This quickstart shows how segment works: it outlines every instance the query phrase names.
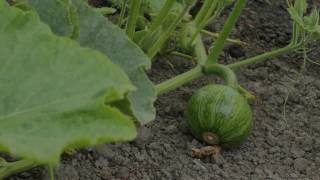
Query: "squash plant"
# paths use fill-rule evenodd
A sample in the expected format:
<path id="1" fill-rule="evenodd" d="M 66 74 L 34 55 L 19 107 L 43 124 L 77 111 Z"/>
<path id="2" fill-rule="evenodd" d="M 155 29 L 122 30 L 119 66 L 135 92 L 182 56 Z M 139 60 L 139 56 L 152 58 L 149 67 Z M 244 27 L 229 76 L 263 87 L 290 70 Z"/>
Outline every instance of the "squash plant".
<path id="1" fill-rule="evenodd" d="M 224 65 L 219 63 L 219 56 L 226 42 L 243 43 L 228 38 L 242 10 L 245 6 L 247 0 L 205 0 L 196 14 L 190 12 L 199 2 L 192 0 L 111 0 L 115 9 L 106 8 L 108 11 L 92 8 L 83 0 L 9 0 L 11 1 L 0 1 L 0 146 L 0 152 L 10 155 L 15 161 L 0 160 L 0 179 L 34 167 L 44 165 L 48 167 L 51 179 L 53 179 L 53 168 L 58 164 L 61 154 L 67 150 L 93 146 L 98 144 L 133 140 L 136 135 L 136 128 L 153 120 L 155 116 L 154 102 L 156 97 L 204 75 L 220 75 L 225 81 L 225 85 L 209 85 L 198 90 L 191 99 L 187 108 L 187 121 L 192 133 L 198 138 L 210 144 L 219 144 L 223 146 L 232 146 L 240 144 L 249 134 L 252 124 L 252 113 L 247 101 L 253 96 L 240 86 L 233 71 L 238 68 L 263 61 L 276 56 L 306 48 L 308 44 L 320 38 L 319 11 L 315 10 L 309 15 L 305 15 L 307 7 L 306 0 L 289 1 L 289 12 L 293 20 L 293 35 L 291 43 L 285 47 L 231 64 Z M 154 86 L 145 72 L 158 55 L 175 52 L 186 57 L 193 56 L 197 59 L 197 66 L 187 72 Z M 217 39 L 207 53 L 202 40 L 202 33 L 214 34 L 205 30 L 206 25 L 214 20 L 227 5 L 234 7 L 221 32 L 214 35 Z M 120 11 L 115 24 L 103 16 L 112 14 L 116 8 Z M 176 41 L 174 49 L 169 46 Z"/>

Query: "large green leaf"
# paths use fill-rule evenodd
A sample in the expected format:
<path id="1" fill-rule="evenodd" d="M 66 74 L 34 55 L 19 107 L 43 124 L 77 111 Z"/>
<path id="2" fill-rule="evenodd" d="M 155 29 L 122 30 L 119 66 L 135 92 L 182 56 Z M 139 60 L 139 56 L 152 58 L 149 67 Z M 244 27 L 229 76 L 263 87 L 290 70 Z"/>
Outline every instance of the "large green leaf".
<path id="1" fill-rule="evenodd" d="M 122 102 L 122 106 L 131 106 L 125 108 L 130 110 L 139 122 L 143 124 L 153 120 L 155 116 L 155 109 L 153 105 L 156 98 L 156 94 L 152 82 L 150 81 L 145 73 L 145 69 L 150 67 L 150 61 L 140 48 L 133 43 L 120 28 L 114 25 L 108 20 L 100 14 L 95 11 L 82 0 L 28 0 L 31 6 L 33 6 L 39 14 L 43 22 L 47 23 L 55 33 L 62 35 L 61 32 L 65 32 L 64 36 L 72 37 L 79 42 L 82 46 L 96 49 L 105 54 L 116 64 L 117 64 L 124 69 L 133 83 L 137 87 L 137 91 L 131 93 L 127 96 L 129 103 Z M 73 30 L 71 31 L 65 31 L 66 27 Z"/>
<path id="2" fill-rule="evenodd" d="M 111 62 L 104 54 L 94 50 L 80 47 L 78 43 L 68 38 L 56 36 L 50 31 L 49 27 L 41 22 L 37 14 L 32 11 L 23 11 L 10 6 L 4 1 L 0 1 L 0 135 L 0 151 L 40 163 L 49 164 L 54 164 L 58 162 L 61 153 L 67 148 L 76 148 L 109 142 L 131 140 L 136 136 L 135 126 L 128 116 L 123 115 L 117 108 L 106 105 L 122 98 L 134 88 L 126 74 L 116 65 Z"/>

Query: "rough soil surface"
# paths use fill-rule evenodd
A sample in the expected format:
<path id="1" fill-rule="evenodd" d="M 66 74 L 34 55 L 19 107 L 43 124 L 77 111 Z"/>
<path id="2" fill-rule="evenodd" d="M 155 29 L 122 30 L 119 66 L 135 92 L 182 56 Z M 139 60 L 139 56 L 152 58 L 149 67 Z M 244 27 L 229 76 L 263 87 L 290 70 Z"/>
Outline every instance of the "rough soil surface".
<path id="1" fill-rule="evenodd" d="M 253 131 L 247 141 L 239 147 L 229 150 L 223 150 L 219 156 L 196 159 L 191 156 L 191 148 L 205 145 L 193 138 L 186 125 L 184 114 L 187 101 L 195 90 L 207 83 L 217 81 L 212 77 L 206 77 L 180 88 L 175 91 L 160 97 L 156 103 L 158 113 L 154 122 L 140 129 L 140 135 L 134 142 L 122 144 L 105 145 L 79 152 L 71 156 L 65 154 L 61 164 L 56 171 L 58 180 L 107 180 L 111 179 L 128 180 L 167 180 L 174 179 L 178 180 L 241 179 L 275 179 L 320 180 L 320 67 L 309 63 L 306 71 L 298 83 L 294 82 L 297 78 L 303 60 L 301 56 L 292 53 L 269 61 L 238 70 L 237 74 L 242 85 L 252 92 L 257 96 L 258 101 L 252 104 L 255 123 Z M 282 47 L 289 42 L 291 29 L 290 19 L 287 13 L 285 0 L 251 0 L 241 17 L 233 36 L 249 43 L 249 47 L 242 49 L 236 46 L 228 46 L 221 58 L 222 62 L 229 63 L 264 52 L 276 47 Z M 150 74 L 155 83 L 184 72 L 191 67 L 192 63 L 177 57 L 163 57 L 158 60 Z M 8 179 L 30 180 L 35 179 L 47 179 L 46 169 L 38 168 Z M 310 58 L 320 63 L 320 48 L 313 48 Z M 218 31 L 223 24 L 218 22 L 208 28 Z M 286 108 L 286 117 L 284 120 L 284 102 L 289 91 L 290 93 Z M 320 7 L 319 1 L 315 0 L 311 3 Z M 205 42 L 211 42 L 210 38 L 205 38 Z M 225 15 L 220 19 L 226 19 Z"/>

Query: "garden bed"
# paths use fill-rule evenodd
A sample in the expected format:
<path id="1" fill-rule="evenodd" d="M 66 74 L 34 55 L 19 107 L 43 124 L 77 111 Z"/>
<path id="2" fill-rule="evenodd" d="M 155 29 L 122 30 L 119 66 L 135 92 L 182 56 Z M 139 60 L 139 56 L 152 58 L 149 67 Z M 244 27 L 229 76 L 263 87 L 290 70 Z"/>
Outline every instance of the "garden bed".
<path id="1" fill-rule="evenodd" d="M 254 126 L 253 131 L 247 141 L 239 147 L 228 150 L 223 149 L 220 156 L 198 159 L 191 156 L 191 148 L 205 146 L 191 135 L 187 127 L 184 114 L 187 101 L 195 90 L 207 83 L 218 81 L 213 77 L 206 77 L 182 87 L 172 92 L 160 96 L 156 103 L 157 113 L 156 120 L 140 129 L 138 138 L 132 142 L 128 143 L 105 145 L 90 149 L 82 150 L 72 155 L 64 155 L 61 163 L 56 170 L 57 180 L 133 179 L 179 179 L 183 180 L 200 179 L 308 179 L 319 180 L 320 161 L 320 66 L 308 63 L 306 72 L 300 77 L 299 72 L 304 59 L 300 56 L 295 54 L 284 55 L 265 62 L 236 70 L 240 83 L 258 98 L 252 105 L 254 113 Z M 249 2 L 238 23 L 232 37 L 240 39 L 250 45 L 246 48 L 230 45 L 226 47 L 220 61 L 229 63 L 234 62 L 242 58 L 257 55 L 276 47 L 284 47 L 291 39 L 291 29 L 290 18 L 286 9 L 286 0 L 276 0 L 266 1 L 258 0 Z M 153 81 L 157 83 L 186 71 L 194 65 L 191 61 L 172 56 L 160 57 L 149 73 Z M 41 167 L 8 179 L 46 179 L 47 171 Z M 320 51 L 319 45 L 314 45 L 310 58 L 319 63 Z M 224 20 L 208 27 L 216 31 L 220 29 Z M 204 42 L 211 42 L 210 38 L 205 37 Z M 290 91 L 290 95 L 285 107 L 286 97 Z M 315 0 L 311 4 L 320 6 Z M 300 78 L 299 84 L 293 81 Z M 222 15 L 221 20 L 227 17 Z"/>

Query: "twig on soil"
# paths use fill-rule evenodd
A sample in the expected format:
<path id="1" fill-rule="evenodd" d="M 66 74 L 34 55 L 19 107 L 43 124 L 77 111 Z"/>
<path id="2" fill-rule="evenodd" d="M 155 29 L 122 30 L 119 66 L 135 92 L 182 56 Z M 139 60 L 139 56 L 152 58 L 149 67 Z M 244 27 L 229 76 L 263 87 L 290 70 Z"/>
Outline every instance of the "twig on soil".
<path id="1" fill-rule="evenodd" d="M 206 147 L 198 148 L 194 148 L 190 149 L 192 150 L 192 157 L 199 158 L 209 157 L 208 156 L 214 157 L 220 154 L 221 150 L 221 147 L 219 146 L 204 146 Z"/>

